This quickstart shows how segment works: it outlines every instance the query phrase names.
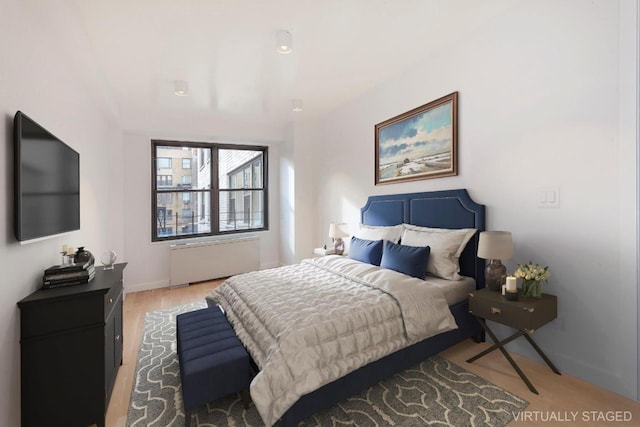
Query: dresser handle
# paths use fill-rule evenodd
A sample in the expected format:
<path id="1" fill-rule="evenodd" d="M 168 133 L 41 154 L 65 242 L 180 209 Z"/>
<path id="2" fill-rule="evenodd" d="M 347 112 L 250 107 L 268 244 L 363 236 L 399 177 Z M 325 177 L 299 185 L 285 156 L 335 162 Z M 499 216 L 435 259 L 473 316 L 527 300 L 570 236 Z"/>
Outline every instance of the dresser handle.
<path id="1" fill-rule="evenodd" d="M 108 300 L 109 304 L 113 303 L 113 299 L 111 298 L 109 298 L 109 302 Z"/>
<path id="2" fill-rule="evenodd" d="M 527 311 L 531 313 L 533 313 L 535 309 L 535 307 L 523 307 L 523 310 Z"/>
<path id="3" fill-rule="evenodd" d="M 115 338 L 116 341 L 119 341 L 120 339 L 120 335 L 116 335 Z"/>
<path id="4" fill-rule="evenodd" d="M 494 315 L 499 315 L 501 314 L 501 310 L 500 308 L 492 307 L 491 308 L 491 313 Z"/>

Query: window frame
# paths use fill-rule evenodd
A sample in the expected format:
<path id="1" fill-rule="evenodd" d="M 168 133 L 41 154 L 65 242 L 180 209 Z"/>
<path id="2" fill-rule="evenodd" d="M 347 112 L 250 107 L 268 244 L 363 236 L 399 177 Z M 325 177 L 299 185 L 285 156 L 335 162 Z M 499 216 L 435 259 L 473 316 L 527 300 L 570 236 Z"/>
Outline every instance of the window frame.
<path id="1" fill-rule="evenodd" d="M 151 188 L 152 192 L 151 215 L 151 241 L 155 242 L 192 239 L 204 237 L 248 233 L 269 230 L 269 199 L 268 146 L 244 144 L 232 144 L 209 142 L 176 141 L 151 139 Z M 219 184 L 218 167 L 218 150 L 235 150 L 258 151 L 262 152 L 262 187 L 237 188 L 236 191 L 262 191 L 263 197 L 263 222 L 262 227 L 230 230 L 220 230 L 220 195 L 227 191 L 222 191 Z M 179 235 L 176 227 L 176 235 L 170 236 L 159 236 L 157 225 L 158 194 L 195 193 L 209 194 L 209 200 L 210 232 Z M 158 186 L 157 159 L 165 156 L 157 156 L 158 147 L 166 147 L 184 147 L 209 150 L 204 163 L 199 169 L 208 167 L 210 174 L 210 183 L 203 183 L 206 188 L 188 189 L 175 187 L 167 188 Z M 193 212 L 193 204 L 190 208 Z M 191 197 L 192 203 L 195 198 Z M 182 200 L 181 195 L 178 200 Z M 196 200 L 201 200 L 198 196 Z"/>

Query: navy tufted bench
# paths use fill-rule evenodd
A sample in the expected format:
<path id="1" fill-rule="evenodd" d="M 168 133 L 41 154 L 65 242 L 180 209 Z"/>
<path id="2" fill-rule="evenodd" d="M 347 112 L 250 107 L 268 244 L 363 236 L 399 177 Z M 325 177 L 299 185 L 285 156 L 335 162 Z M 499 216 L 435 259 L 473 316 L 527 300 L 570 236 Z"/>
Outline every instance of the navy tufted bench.
<path id="1" fill-rule="evenodd" d="M 253 376 L 250 357 L 219 307 L 211 307 L 178 315 L 176 319 L 177 333 L 177 350 L 180 368 L 185 416 L 185 426 L 189 427 L 193 409 L 224 396 L 241 391 L 244 404 L 247 409 L 249 402 L 248 388 Z"/>

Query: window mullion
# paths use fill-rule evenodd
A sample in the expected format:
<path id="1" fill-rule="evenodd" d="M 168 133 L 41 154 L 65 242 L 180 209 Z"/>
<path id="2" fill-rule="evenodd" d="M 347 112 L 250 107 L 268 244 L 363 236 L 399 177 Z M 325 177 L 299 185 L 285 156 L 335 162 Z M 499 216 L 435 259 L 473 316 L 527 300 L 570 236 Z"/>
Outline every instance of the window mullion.
<path id="1" fill-rule="evenodd" d="M 220 198 L 220 190 L 218 169 L 219 161 L 219 153 L 217 147 L 211 147 L 210 175 L 211 181 L 210 186 L 211 190 L 210 201 L 210 207 L 211 229 L 214 234 L 219 234 L 220 232 L 219 210 Z"/>

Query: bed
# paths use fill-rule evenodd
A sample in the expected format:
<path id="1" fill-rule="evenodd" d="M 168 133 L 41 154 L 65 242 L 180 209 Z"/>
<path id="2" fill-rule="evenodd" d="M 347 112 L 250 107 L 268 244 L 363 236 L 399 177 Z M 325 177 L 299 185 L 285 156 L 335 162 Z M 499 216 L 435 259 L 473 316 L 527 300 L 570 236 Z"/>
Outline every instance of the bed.
<path id="1" fill-rule="evenodd" d="M 351 304 L 356 307 L 371 305 L 369 298 L 376 302 L 374 310 L 380 319 L 369 320 L 381 335 L 390 334 L 390 342 L 380 353 L 372 352 L 363 343 L 363 365 L 356 368 L 342 366 L 342 359 L 319 364 L 338 378 L 318 379 L 319 387 L 308 390 L 299 386 L 303 381 L 291 385 L 295 401 L 269 413 L 261 400 L 263 395 L 286 385 L 267 383 L 265 377 L 274 378 L 274 371 L 283 376 L 296 376 L 288 371 L 297 363 L 307 363 L 308 356 L 301 357 L 294 363 L 284 364 L 280 371 L 269 370 L 272 360 L 285 357 L 271 357 L 271 350 L 259 347 L 260 341 L 278 343 L 278 351 L 292 356 L 287 341 L 301 342 L 324 355 L 334 346 L 316 348 L 330 341 L 321 336 L 312 338 L 318 342 L 307 343 L 308 337 L 301 338 L 293 332 L 290 340 L 282 338 L 281 331 L 291 329 L 291 323 L 282 324 L 287 320 L 277 295 L 294 294 L 288 290 L 296 287 L 303 296 L 303 286 L 291 282 L 289 288 L 270 294 L 264 294 L 256 301 L 237 303 L 241 298 L 242 288 L 232 289 L 233 284 L 214 291 L 208 298 L 209 305 L 219 303 L 223 291 L 226 295 L 222 305 L 236 331 L 254 359 L 262 369 L 252 384 L 251 391 L 254 401 L 267 425 L 277 422 L 286 426 L 293 426 L 317 412 L 330 407 L 344 399 L 465 339 L 482 336 L 480 327 L 468 313 L 466 291 L 457 291 L 457 295 L 441 291 L 448 286 L 421 286 L 420 292 L 430 293 L 429 299 L 439 300 L 446 314 L 434 305 L 417 308 L 416 313 L 429 313 L 427 322 L 435 326 L 428 331 L 410 332 L 408 324 L 412 315 L 408 308 L 415 300 L 426 301 L 427 297 L 403 297 L 410 302 L 406 307 L 399 303 L 406 289 L 415 288 L 420 280 L 387 270 L 334 257 L 321 260 L 302 262 L 299 267 L 285 267 L 243 276 L 245 281 L 255 283 L 256 292 L 268 285 L 268 277 L 287 273 L 294 268 L 300 271 L 318 271 L 318 280 L 335 281 L 340 300 L 327 305 Z M 465 189 L 444 191 L 376 196 L 371 196 L 361 211 L 361 223 L 372 228 L 408 224 L 415 226 L 445 229 L 475 229 L 459 258 L 460 274 L 477 289 L 483 287 L 484 261 L 476 257 L 478 232 L 485 229 L 485 208 L 471 199 Z M 369 290 L 367 296 L 352 294 L 340 287 L 343 280 L 357 281 L 364 277 L 375 284 L 375 289 Z M 405 327 L 405 338 L 397 338 L 392 333 L 398 322 Z M 338 320 L 328 319 L 326 329 L 340 329 Z M 403 313 L 394 321 L 384 310 L 397 310 Z M 304 329 L 305 317 L 298 314 L 299 327 Z M 267 325 L 257 325 L 254 319 L 268 319 Z M 339 344 L 348 348 L 349 342 L 331 338 Z M 309 367 L 309 377 L 315 381 L 315 372 Z M 331 301 L 331 296 L 324 296 L 319 302 Z M 314 282 L 306 275 L 301 282 Z M 340 314 L 340 309 L 336 308 L 331 315 Z M 353 341 L 359 345 L 359 338 L 354 336 Z M 336 331 L 341 340 L 343 332 Z M 395 294 L 396 284 L 401 291 Z M 353 349 L 344 351 L 350 356 Z M 456 321 L 451 328 L 451 319 Z M 323 335 L 316 330 L 314 335 Z M 407 286 L 400 288 L 405 281 Z"/>

